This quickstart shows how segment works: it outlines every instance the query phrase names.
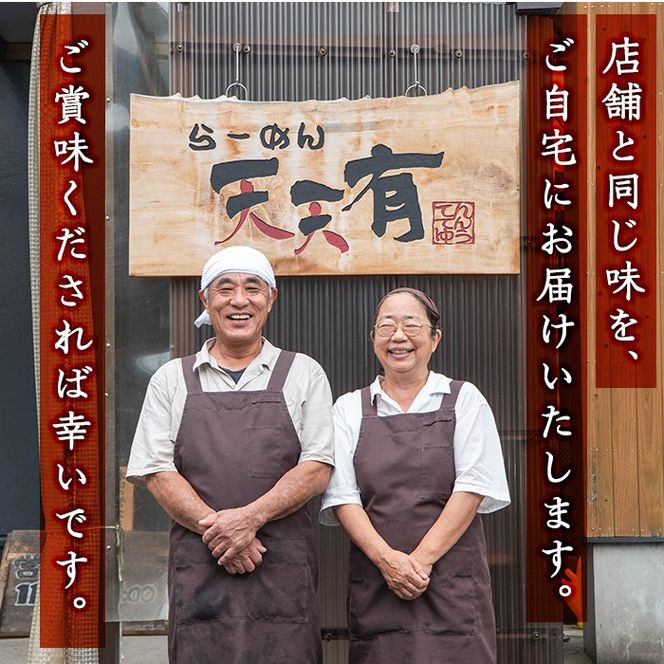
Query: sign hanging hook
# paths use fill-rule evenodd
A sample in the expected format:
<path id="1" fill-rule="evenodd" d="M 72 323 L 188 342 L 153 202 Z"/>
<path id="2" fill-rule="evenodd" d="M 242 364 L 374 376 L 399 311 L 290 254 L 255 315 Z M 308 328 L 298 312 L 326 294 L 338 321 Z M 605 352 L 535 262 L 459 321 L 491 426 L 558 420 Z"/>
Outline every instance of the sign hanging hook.
<path id="1" fill-rule="evenodd" d="M 240 53 L 242 49 L 242 45 L 239 43 L 234 43 L 232 47 L 235 54 L 235 81 L 228 85 L 225 91 L 225 95 L 228 96 L 229 90 L 235 87 L 239 87 L 244 91 L 245 99 L 248 97 L 248 91 L 246 86 L 240 81 L 239 72 L 239 61 Z"/>
<path id="2" fill-rule="evenodd" d="M 420 50 L 420 46 L 414 43 L 410 47 L 409 51 L 413 54 L 414 70 L 415 82 L 406 88 L 403 96 L 409 96 L 409 92 L 412 90 L 419 90 L 423 91 L 425 97 L 429 94 L 422 84 L 421 86 L 418 75 L 418 64 L 417 57 Z"/>

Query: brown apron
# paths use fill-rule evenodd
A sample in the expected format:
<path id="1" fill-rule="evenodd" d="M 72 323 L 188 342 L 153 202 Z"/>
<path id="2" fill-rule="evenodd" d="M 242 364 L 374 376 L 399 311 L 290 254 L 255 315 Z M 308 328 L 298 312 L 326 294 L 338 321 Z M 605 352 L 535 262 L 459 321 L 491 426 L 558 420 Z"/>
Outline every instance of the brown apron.
<path id="1" fill-rule="evenodd" d="M 485 542 L 481 520 L 477 515 L 454 547 L 433 566 L 427 591 L 413 601 L 400 600 L 387 586 L 379 570 L 358 548 L 351 544 L 348 605 L 350 636 L 350 664 L 490 664 L 496 661 L 495 623 Z M 437 519 L 451 494 L 455 480 L 453 441 L 455 422 L 455 405 L 462 381 L 451 381 L 451 394 L 444 396 L 440 409 L 433 412 L 378 417 L 367 387 L 362 390 L 362 420 L 354 464 L 364 508 L 377 531 L 393 548 L 410 554 Z"/>
<path id="2" fill-rule="evenodd" d="M 263 562 L 253 573 L 231 576 L 215 560 L 199 535 L 175 523 L 171 525 L 169 560 L 169 661 L 174 664 L 316 664 L 321 661 L 320 629 L 316 594 L 317 566 L 310 512 L 304 508 L 284 518 L 267 524 L 256 534 L 267 549 Z M 215 510 L 243 506 L 261 496 L 274 486 L 280 477 L 297 464 L 302 449 L 281 391 L 295 354 L 281 351 L 265 391 L 203 392 L 198 371 L 192 371 L 195 356 L 184 358 L 182 364 L 187 393 L 182 420 L 175 444 L 175 465 L 203 500 Z"/>

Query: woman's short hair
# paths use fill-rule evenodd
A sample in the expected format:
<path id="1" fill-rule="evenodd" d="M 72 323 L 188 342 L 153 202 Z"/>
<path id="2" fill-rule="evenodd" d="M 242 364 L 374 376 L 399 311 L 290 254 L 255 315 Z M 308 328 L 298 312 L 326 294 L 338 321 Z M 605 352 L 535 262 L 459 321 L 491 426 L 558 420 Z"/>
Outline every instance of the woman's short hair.
<path id="1" fill-rule="evenodd" d="M 422 291 L 414 288 L 406 287 L 400 287 L 388 292 L 380 301 L 376 307 L 374 317 L 373 325 L 375 326 L 380 308 L 383 304 L 390 296 L 401 293 L 407 293 L 414 297 L 424 308 L 427 316 L 428 321 L 431 326 L 431 334 L 433 335 L 437 329 L 440 329 L 440 313 L 436 304 L 429 296 Z"/>

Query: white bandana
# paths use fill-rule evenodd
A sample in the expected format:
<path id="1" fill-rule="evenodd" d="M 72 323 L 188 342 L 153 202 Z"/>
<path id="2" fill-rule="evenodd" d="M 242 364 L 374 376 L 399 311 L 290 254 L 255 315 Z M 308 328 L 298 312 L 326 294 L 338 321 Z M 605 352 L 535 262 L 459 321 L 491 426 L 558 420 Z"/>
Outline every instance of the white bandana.
<path id="1" fill-rule="evenodd" d="M 219 276 L 228 272 L 249 274 L 257 276 L 267 283 L 270 288 L 277 288 L 273 269 L 265 255 L 259 251 L 247 246 L 233 246 L 221 250 L 212 256 L 203 267 L 200 288 L 202 292 Z M 205 324 L 212 325 L 208 314 L 205 310 L 194 322 L 197 328 Z"/>

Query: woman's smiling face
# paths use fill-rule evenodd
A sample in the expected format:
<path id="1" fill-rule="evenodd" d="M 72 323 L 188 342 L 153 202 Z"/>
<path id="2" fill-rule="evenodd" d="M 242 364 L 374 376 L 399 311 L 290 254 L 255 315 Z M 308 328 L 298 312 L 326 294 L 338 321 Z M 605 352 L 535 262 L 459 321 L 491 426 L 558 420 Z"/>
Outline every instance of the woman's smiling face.
<path id="1" fill-rule="evenodd" d="M 424 306 L 410 293 L 395 293 L 384 300 L 377 314 L 373 334 L 374 351 L 385 372 L 387 379 L 391 373 L 404 374 L 411 372 L 416 375 L 427 370 L 430 359 L 441 338 L 441 332 L 437 329 L 432 331 Z M 419 333 L 409 337 L 404 330 L 409 324 L 422 326 Z M 397 327 L 390 336 L 382 336 L 379 332 L 380 326 L 387 327 L 391 325 Z"/>

